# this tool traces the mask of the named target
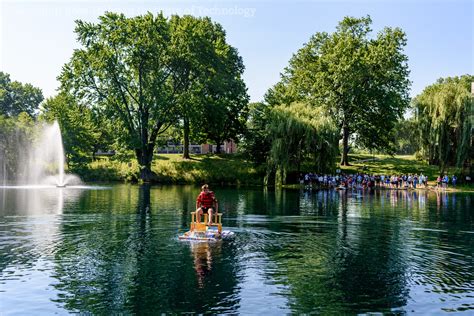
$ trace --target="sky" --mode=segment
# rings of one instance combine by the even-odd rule
[[[16,1],[0,0],[0,70],[10,74],[12,80],[29,83],[42,89],[45,97],[54,96],[59,85],[56,79],[62,67],[70,58],[74,49],[79,47],[74,32],[75,20],[94,22],[106,11],[121,12],[128,16],[134,16],[149,12],[155,13],[161,11],[167,14],[191,14],[197,16],[209,16],[215,21],[222,24],[227,33],[227,41],[239,50],[245,65],[244,79],[252,102],[262,101],[266,91],[279,80],[280,74],[293,54],[306,43],[315,32],[333,32],[339,21],[346,16],[360,17],[370,15],[373,21],[372,27],[374,35],[385,27],[400,27],[406,32],[408,41],[405,51],[409,59],[410,77],[412,84],[410,95],[414,96],[441,77],[474,74],[474,0],[456,0],[448,1],[428,0],[410,1],[368,0],[364,1],[352,0],[299,0],[287,1],[279,0],[205,1],[158,1],[98,1],[84,0],[62,1],[22,0]]]

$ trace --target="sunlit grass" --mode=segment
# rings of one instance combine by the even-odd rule
[[[440,173],[438,166],[429,165],[425,162],[418,160],[412,155],[399,155],[395,156],[383,155],[350,155],[350,160],[351,166],[343,166],[339,168],[345,173],[353,173],[362,172],[370,174],[387,175],[419,174],[423,173],[427,177],[430,183],[434,183],[437,177]],[[448,168],[447,173],[451,179],[453,174],[460,172],[456,168],[452,167],[453,168]]]
[[[241,184],[246,185],[262,185],[266,166],[256,167],[249,161],[245,160],[242,156],[237,154],[229,155],[191,155],[191,159],[183,159],[180,154],[162,154],[155,155],[151,169],[156,173],[158,182],[165,183],[211,183],[231,185]],[[434,185],[439,172],[438,166],[430,166],[425,162],[419,161],[413,156],[398,156],[355,154],[350,156],[351,166],[337,167],[347,174],[353,174],[359,172],[371,174],[386,175],[418,174],[422,173],[428,177],[430,185]],[[103,158],[89,164],[88,167],[78,172],[85,181],[138,181],[139,167],[135,159],[128,162],[121,162],[108,158]],[[311,164],[305,163],[301,172],[313,172]],[[457,170],[451,167],[448,171],[450,178]]]

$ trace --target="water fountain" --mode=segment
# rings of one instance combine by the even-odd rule
[[[2,168],[1,172],[3,175],[3,187],[7,184],[11,184],[15,186],[28,186],[39,187],[50,186],[63,187],[73,185],[80,185],[82,182],[78,176],[71,174],[65,174],[64,170],[65,162],[65,156],[59,124],[55,121],[53,124],[39,126],[37,131],[35,140],[18,137],[18,133],[8,140],[6,138],[3,152],[0,156]],[[5,153],[8,146],[10,151],[16,151],[14,155],[9,156]],[[10,161],[9,164],[10,170],[7,170],[7,159],[14,159],[14,162]]]

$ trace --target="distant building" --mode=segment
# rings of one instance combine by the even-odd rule
[[[189,144],[189,152],[192,154],[200,154],[215,153],[217,146],[214,144],[199,144],[201,145],[193,144]],[[172,142],[168,142],[166,146],[156,148],[158,153],[175,154],[179,154],[183,153],[183,144],[176,144]],[[221,146],[221,152],[223,153],[232,154],[237,152],[237,147],[234,141],[225,141]]]
[[[230,141],[224,141],[224,142],[221,146],[221,152],[223,153],[232,154],[237,152],[237,147],[234,141],[232,140]],[[217,146],[214,144],[202,144],[201,147],[201,152],[202,154],[211,153],[215,153],[216,151]]]
[[[115,155],[115,151],[113,150],[109,150],[105,151],[100,149],[98,150],[94,153],[94,156],[111,156]]]

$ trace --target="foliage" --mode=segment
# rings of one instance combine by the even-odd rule
[[[174,103],[173,99],[176,88],[173,79],[172,56],[169,49],[170,43],[170,30],[168,20],[161,14],[154,16],[150,13],[132,18],[126,18],[123,14],[107,13],[99,18],[100,22],[95,24],[78,20],[75,31],[82,48],[75,50],[70,62],[64,66],[60,79],[64,90],[69,91],[83,104],[91,105],[98,108],[100,112],[116,122],[122,139],[129,149],[134,151],[141,168],[140,172],[142,180],[150,180],[154,177],[150,168],[157,136],[169,126]]]
[[[0,71],[0,114],[10,117],[17,116],[22,112],[26,113],[32,117],[34,116],[39,105],[43,100],[43,95],[41,90],[28,83],[24,84],[17,81],[11,81],[9,74]]]
[[[263,169],[254,167],[252,163],[248,161],[241,156],[236,154],[228,155],[211,156],[207,155],[191,155],[191,159],[183,159],[180,155],[174,154],[161,154],[155,156],[152,167],[153,171],[157,174],[157,181],[161,183],[211,183],[233,185],[243,184],[252,185],[262,185]],[[90,181],[136,181],[139,176],[139,167],[135,161],[122,162],[112,159],[102,158],[92,162],[85,168],[77,170],[82,179]]]
[[[107,131],[107,127],[103,125],[97,125],[94,120],[94,116],[90,108],[78,104],[72,96],[66,93],[61,93],[56,96],[49,98],[42,104],[41,108],[40,119],[50,123],[56,120],[60,126],[61,130],[64,147],[68,165],[70,167],[75,164],[83,164],[90,161],[97,149],[104,144],[103,134]]]
[[[162,13],[155,16],[151,13],[127,19],[123,14],[107,13],[99,18],[99,23],[95,24],[77,20],[76,32],[82,48],[75,51],[69,63],[64,66],[60,78],[63,90],[72,93],[80,104],[94,107],[95,111],[114,121],[118,138],[116,142],[135,152],[140,168],[140,178],[146,182],[155,178],[151,169],[154,149],[159,135],[163,134],[171,125],[178,125],[180,118],[184,125],[186,141],[191,120],[198,121],[202,128],[202,114],[204,105],[211,103],[220,109],[232,108],[231,115],[235,115],[233,103],[240,109],[247,104],[240,101],[247,98],[244,86],[240,76],[243,71],[243,65],[235,49],[225,43],[225,33],[220,25],[212,22],[209,18],[197,18],[189,16],[165,18]],[[222,119],[229,116],[227,111],[218,111],[226,115]],[[227,89],[236,89],[229,93]],[[228,126],[227,131],[234,130]]]
[[[239,149],[252,161],[257,165],[261,165],[266,163],[271,147],[271,139],[268,127],[270,120],[270,113],[272,107],[265,103],[258,102],[258,103],[249,103],[249,113],[244,136],[239,145]]]
[[[245,114],[248,97],[244,83],[241,77],[244,69],[243,62],[236,49],[226,43],[225,32],[219,24],[213,22],[208,18],[197,18],[189,15],[184,17],[172,16],[170,20],[171,38],[171,44],[170,49],[173,53],[173,63],[177,76],[178,86],[177,107],[183,130],[184,146],[184,157],[189,159],[189,139],[191,132],[194,136],[214,140],[219,146],[224,140],[235,138],[242,130],[246,118]]]
[[[30,143],[35,137],[34,120],[28,113],[22,112],[14,117],[10,117],[0,114],[0,175],[5,179],[12,179],[21,166],[21,158],[26,156],[26,153],[29,148],[25,145]]]
[[[343,148],[341,164],[348,164],[349,137],[354,134],[358,143],[370,149],[392,150],[393,139],[391,131],[409,104],[408,87],[409,87],[407,57],[403,52],[403,48],[406,44],[406,36],[400,28],[386,28],[373,38],[370,37],[371,17],[359,18],[346,17],[339,24],[335,33],[318,32],[293,56],[282,75],[281,81],[266,93],[266,101],[271,104],[288,104],[294,101],[303,101],[328,110],[342,132]]]
[[[277,182],[285,183],[286,174],[290,169],[295,168],[300,172],[302,160],[306,157],[310,157],[314,163],[314,167],[316,172],[330,171],[334,171],[334,159],[337,153],[337,130],[334,124],[323,108],[315,108],[303,103],[293,103],[288,106],[282,105],[274,107],[271,112],[271,117],[269,128],[272,141],[269,159],[270,170],[275,170],[277,173]]]
[[[420,147],[418,134],[419,134],[418,122],[413,115],[412,117],[398,121],[393,130],[395,142],[395,150],[397,154],[402,155],[411,155],[418,151]]]
[[[429,160],[429,164],[439,164],[440,168],[440,173],[443,174],[447,166],[454,165],[459,168],[463,167],[464,163],[474,156],[473,147],[472,122],[474,103],[469,91],[470,83],[474,81],[474,76],[468,75],[451,78],[439,79],[437,83],[427,87],[422,93],[415,98],[415,104],[418,123],[420,127],[421,151],[422,156]]]

